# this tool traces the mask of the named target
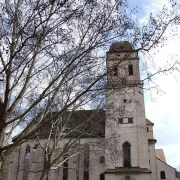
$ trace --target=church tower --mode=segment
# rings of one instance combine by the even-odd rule
[[[144,101],[143,90],[143,86],[140,79],[139,64],[138,52],[134,48],[130,43],[126,42],[114,42],[111,46],[107,55],[107,73],[108,71],[107,79],[108,77],[106,96],[106,116],[105,139],[107,143],[105,152],[106,160],[106,164],[105,179],[109,180],[132,179],[151,180],[151,174],[149,162],[148,144],[147,129],[146,123]]]

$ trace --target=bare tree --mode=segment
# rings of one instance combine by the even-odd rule
[[[27,141],[23,144],[18,147],[15,153],[14,158],[16,155],[16,160],[13,159],[13,164],[9,164],[9,161],[12,161],[11,153],[7,157],[8,160],[5,164],[6,173],[4,177],[8,179],[7,171],[9,175],[11,171],[17,179],[28,177],[34,177],[41,180],[51,176],[52,169],[56,171],[57,175],[59,170],[61,172],[58,176],[67,176],[69,170],[74,176],[81,177],[83,172],[87,178],[95,166],[100,166],[104,167],[104,153],[105,147],[109,147],[109,152],[111,152],[107,155],[115,161],[116,157],[113,155],[120,156],[122,152],[117,149],[116,145],[120,139],[116,135],[109,139],[104,140],[105,132],[105,110],[87,110],[85,111],[79,110],[77,111],[69,111],[65,112],[61,117],[48,124],[34,135],[33,137],[28,137],[32,140]],[[11,169],[15,169],[15,172],[10,170]],[[24,151],[26,152],[24,157]],[[91,162],[91,165],[88,163]],[[50,117],[52,116],[48,115]]]
[[[67,118],[64,123],[63,117],[67,110],[75,111],[86,107],[91,108],[102,108],[103,104],[104,86],[106,81],[105,75],[111,72],[106,72],[105,63],[105,52],[112,41],[125,39],[129,41],[136,47],[137,51],[146,52],[162,43],[166,40],[164,34],[168,27],[176,22],[179,17],[178,10],[178,6],[172,3],[173,8],[170,13],[165,7],[157,17],[150,15],[149,20],[145,25],[139,27],[131,15],[135,11],[130,12],[125,1],[115,1],[87,0],[76,1],[70,0],[18,0],[14,1],[4,0],[1,4],[0,29],[0,78],[4,81],[0,81],[0,152],[6,153],[6,150],[19,145],[31,138],[38,138],[46,124],[51,124],[52,131],[55,135],[48,132],[49,139],[54,139],[52,149],[48,150],[49,147],[47,142],[44,151],[48,160],[44,174],[42,172],[42,179],[47,175],[49,168],[64,154],[60,154],[56,159],[53,155],[59,147],[59,141],[64,135],[67,136],[72,130],[69,126],[71,121]],[[3,145],[5,129],[8,129],[9,137],[17,126],[27,126],[25,130],[11,144]],[[148,74],[144,80],[150,80],[151,77],[159,73],[176,69],[175,63],[172,66],[164,69],[158,69],[154,74]],[[84,132],[65,145],[63,153],[72,147],[85,132]],[[74,127],[73,132],[80,127],[85,127],[83,122]],[[58,113],[53,113],[56,109]]]

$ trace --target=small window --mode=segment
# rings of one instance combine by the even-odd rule
[[[147,128],[147,132],[149,132],[148,126]]]
[[[128,71],[129,75],[133,75],[133,65],[131,64],[129,65],[128,66]]]
[[[105,159],[104,156],[101,156],[100,159],[100,163],[104,164],[105,163]]]
[[[25,159],[24,164],[23,179],[24,180],[28,180],[29,174],[29,172],[28,172],[30,164],[31,150],[30,146],[28,145],[26,148],[25,156],[24,159]]]
[[[123,118],[118,118],[118,122],[119,124],[123,124]]]
[[[126,85],[127,84],[126,79],[127,78],[123,78],[121,79],[122,85]]]
[[[105,180],[104,174],[100,174],[100,180]]]
[[[33,148],[34,149],[36,150],[37,149],[39,145],[37,144],[35,144]]]
[[[133,118],[128,118],[128,123],[133,123]]]
[[[84,180],[89,180],[89,147],[86,143],[85,145],[84,156]]]
[[[124,103],[128,102],[126,101],[128,100],[124,99]]]
[[[25,158],[25,160],[30,160],[31,153],[30,152],[30,146],[28,145],[26,149]]]
[[[115,67],[113,69],[112,75],[113,73],[113,76],[118,76],[118,69],[119,68]]]
[[[161,171],[160,174],[161,179],[166,179],[165,172],[166,171]]]
[[[68,154],[64,155],[64,159],[63,168],[63,180],[68,180],[68,155],[66,155]]]

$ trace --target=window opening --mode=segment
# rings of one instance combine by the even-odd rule
[[[119,124],[123,124],[123,118],[118,118],[118,122]]]
[[[100,159],[100,163],[104,164],[105,163],[105,159],[104,156],[101,156]]]
[[[63,180],[68,180],[68,155],[64,155],[64,159],[63,168]]]
[[[166,171],[161,171],[160,174],[161,179],[166,179],[165,172]]]
[[[130,158],[131,160],[131,154],[130,147],[131,147],[129,143],[130,142],[125,142],[123,145],[123,157],[124,155],[123,159],[124,163],[123,161],[124,165],[124,167],[131,167],[131,163]]]
[[[128,123],[133,123],[133,118],[128,118]]]
[[[28,145],[26,149],[25,158],[25,160],[30,160],[30,146]]]
[[[100,174],[100,180],[105,180],[105,178],[104,174]]]
[[[121,81],[122,81],[122,85],[126,85],[127,83],[126,82],[126,78],[122,78]]]
[[[115,67],[113,69],[113,76],[118,76],[118,69],[119,68]]]
[[[128,69],[129,75],[133,75],[133,65],[131,63],[129,66],[128,64]]]
[[[39,145],[37,144],[35,144],[33,148],[33,149],[37,149]]]
[[[26,148],[26,150],[24,160],[24,169],[23,176],[23,180],[28,180],[28,173],[30,162],[31,151],[30,153],[31,150],[29,144]]]
[[[89,146],[87,146],[85,147],[84,156],[84,180],[89,180]]]

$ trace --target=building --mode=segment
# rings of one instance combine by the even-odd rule
[[[126,42],[117,42],[112,44],[107,55],[107,67],[108,73],[107,77],[108,81],[106,88],[106,110],[92,110],[76,111],[72,113],[72,119],[78,122],[91,117],[93,123],[95,127],[89,131],[88,127],[85,128],[83,134],[77,143],[83,145],[84,149],[80,150],[76,155],[77,149],[71,149],[71,152],[64,154],[63,160],[61,156],[61,165],[52,167],[47,178],[49,180],[111,180],[158,180],[162,179],[173,180],[177,179],[175,169],[167,164],[164,154],[162,149],[155,150],[155,146],[156,140],[153,135],[153,126],[154,124],[145,117],[145,113],[143,89],[143,84],[140,78],[138,53],[130,43]],[[8,156],[5,165],[5,172],[6,180],[38,180],[41,174],[40,170],[43,168],[43,150],[38,146],[37,141],[32,139],[15,149],[13,153]],[[60,144],[63,146],[67,143],[68,137]],[[77,138],[77,131],[75,134],[71,133],[71,137]],[[43,135],[43,141],[46,142],[46,137]]]

